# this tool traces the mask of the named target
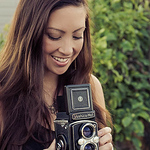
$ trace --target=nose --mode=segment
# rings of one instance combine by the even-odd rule
[[[70,39],[65,39],[64,41],[63,39],[61,46],[59,48],[59,52],[62,53],[62,54],[67,56],[72,55],[74,46],[73,41]]]

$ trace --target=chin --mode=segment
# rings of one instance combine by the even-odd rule
[[[68,69],[67,67],[67,69],[63,70],[65,69],[59,70],[58,69],[55,73],[55,74],[60,75],[64,74]]]

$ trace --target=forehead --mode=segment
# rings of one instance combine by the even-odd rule
[[[48,27],[53,27],[62,28],[64,27],[69,28],[70,26],[79,28],[77,27],[83,26],[83,27],[85,26],[85,22],[86,16],[87,15],[86,10],[84,6],[66,6],[61,8],[60,8],[52,12],[49,18],[48,23]]]

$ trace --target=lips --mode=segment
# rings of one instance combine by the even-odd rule
[[[65,58],[60,58],[55,56],[51,56],[57,61],[63,63],[67,61],[69,59]]]

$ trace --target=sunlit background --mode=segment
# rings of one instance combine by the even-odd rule
[[[13,15],[19,1],[20,0],[0,0],[0,33],[3,31],[5,24],[9,24],[11,22],[12,18]]]

